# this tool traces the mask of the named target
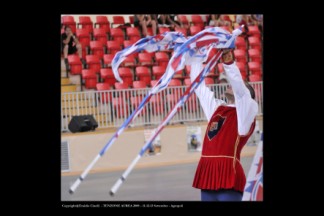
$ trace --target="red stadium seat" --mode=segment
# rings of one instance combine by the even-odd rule
[[[105,54],[103,57],[105,67],[111,67],[111,63],[115,55],[116,54]]]
[[[79,16],[79,19],[78,28],[80,24],[82,27],[82,29],[88,29],[90,34],[91,33],[93,32],[93,23],[90,17],[88,16]]]
[[[70,66],[70,70],[71,74],[75,75],[76,74],[81,74],[82,70],[82,63],[78,55],[68,55],[68,62]]]
[[[153,66],[152,69],[154,77],[155,75],[155,80],[159,80],[163,75],[165,73],[166,67],[164,66]],[[152,82],[151,83],[152,85]]]
[[[252,74],[256,74],[260,75],[262,74],[261,65],[259,62],[248,62],[248,64],[250,75]]]
[[[127,56],[121,64],[121,66],[126,67],[135,67],[136,65],[136,61],[133,55],[129,55],[131,56]]]
[[[144,66],[138,66],[140,67],[136,67],[136,75],[139,79],[139,80],[144,82],[147,86],[149,86],[151,81],[151,75],[148,68]]]
[[[96,41],[100,41],[105,48],[107,45],[107,35],[104,29],[100,29],[100,28],[98,29],[94,29],[93,31],[94,39],[95,37]]]
[[[129,18],[130,24],[134,25],[134,16],[129,16]]]
[[[124,38],[124,34],[122,30],[119,28],[112,28],[110,29],[111,33],[111,40],[113,40],[119,42],[120,45],[123,45]]]
[[[146,88],[147,86],[146,82],[142,81],[134,81],[133,84],[133,88],[136,89]]]
[[[136,41],[140,39],[141,37],[140,33],[138,29],[139,28],[133,27],[129,27],[126,29],[126,33],[127,35],[129,40]]]
[[[122,83],[116,82],[114,85],[116,90],[130,89],[129,88],[129,87],[128,83],[124,82]]]
[[[191,84],[191,79],[190,78],[186,78],[184,81],[185,86],[190,86]]]
[[[134,41],[130,40],[124,40],[123,44],[124,46],[124,48],[131,46],[135,43]]]
[[[102,59],[104,54],[104,48],[103,44],[99,41],[91,41],[90,44],[90,48],[93,55],[97,55],[100,59]]]
[[[170,59],[169,60],[169,56],[164,52],[156,52],[155,54],[155,58],[157,63],[159,66],[163,66],[167,67]]]
[[[82,58],[85,59],[87,54],[87,48],[86,47],[82,47]]]
[[[185,36],[187,36],[187,29],[185,28],[179,27],[175,27],[175,31],[178,32],[184,33],[182,34]]]
[[[65,26],[69,26],[74,34],[75,32],[76,34],[76,23],[73,16],[63,16],[61,17],[62,23]]]
[[[124,40],[123,45],[124,48],[128,47],[134,44],[135,42],[132,40]],[[133,56],[135,58],[139,57],[138,56],[138,52],[136,52],[132,54],[129,56]]]
[[[113,23],[112,21],[111,26],[113,29],[113,25],[124,25],[125,23],[124,17],[122,16],[113,16]]]
[[[234,51],[234,55],[236,59],[237,62],[241,62],[246,64],[247,61],[246,52],[245,50],[237,49],[235,50]]]
[[[262,63],[262,57],[261,53],[259,49],[249,49],[248,52],[250,59],[251,62],[257,62]]]
[[[163,34],[164,32],[168,32],[171,30],[167,27],[159,27],[158,29],[160,34]]]
[[[90,39],[91,41],[89,31],[88,29],[77,29],[76,31],[76,35],[79,41],[82,46],[82,48],[89,47],[90,45]]]
[[[193,15],[191,16],[192,22],[192,24],[195,26],[200,26],[202,30],[203,28],[204,30],[205,24],[201,16],[199,15]]]
[[[189,22],[186,16],[184,15],[178,15],[178,16],[180,23],[182,23],[185,28],[188,28],[189,24]]]
[[[152,27],[147,27],[147,31],[148,35],[152,35],[150,36],[154,35],[153,32],[153,31]]]
[[[110,90],[112,86],[108,83],[97,83],[97,87],[96,85],[97,89],[97,90],[101,91],[106,90]]]
[[[251,49],[257,49],[261,51],[261,43],[260,38],[256,37],[248,37],[249,47]]]
[[[151,56],[151,54],[147,53],[139,53],[138,55],[139,65],[144,66],[152,66],[153,64],[153,60]]]
[[[103,92],[99,94],[100,96],[99,100],[100,100],[101,103],[108,103],[112,101],[112,92]],[[113,87],[108,83],[97,83],[96,88],[98,91],[102,91],[109,90]]]
[[[107,49],[109,54],[115,54],[119,51],[122,50],[119,42],[115,41],[107,41]]]
[[[155,58],[157,63],[159,66],[163,66],[167,67],[169,60],[169,56],[164,52],[156,52],[155,54]]]
[[[247,50],[247,45],[244,38],[242,37],[237,37],[235,43],[236,48],[242,50]]]
[[[258,74],[251,74],[253,75],[249,75],[249,81],[251,82],[255,82],[262,81],[262,79],[260,75]]]
[[[157,80],[151,80],[150,85],[151,83],[151,87],[155,86],[155,84],[159,81]]]
[[[261,38],[261,33],[258,26],[256,25],[252,25],[254,26],[248,26],[248,35],[252,35],[250,36]]]
[[[206,77],[205,80],[205,84],[208,85],[215,84],[214,79],[212,78]]]
[[[97,76],[95,71],[91,69],[86,69],[82,70],[82,79],[86,80],[85,81],[85,88],[90,89],[96,89],[97,81]]]
[[[118,70],[119,74],[123,81],[124,82],[128,84],[128,86],[132,86],[133,82],[133,75],[130,69],[130,68],[125,67],[122,67],[118,68]]]
[[[196,34],[202,30],[203,28],[199,26],[190,26],[190,35],[192,36]]]
[[[97,73],[99,73],[101,68],[100,60],[98,56],[96,55],[86,55],[86,60],[88,67],[88,69],[92,69],[93,70]]]
[[[110,84],[108,85],[113,86],[114,86],[114,85],[117,81],[114,76],[113,72],[111,68],[103,68],[101,69],[100,70],[100,75],[102,79],[103,77],[104,83]]]
[[[155,52],[148,52],[145,50],[143,50],[142,53],[146,53],[150,55],[152,58],[153,60],[155,57]]]
[[[107,34],[109,35],[110,33],[110,22],[109,22],[107,17],[105,16],[96,16],[96,22],[94,26],[96,27],[96,25],[100,25],[99,26],[100,29],[104,29]]]

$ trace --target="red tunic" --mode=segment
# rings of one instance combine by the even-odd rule
[[[237,117],[236,108],[227,106],[219,106],[214,113],[208,124],[204,140],[201,158],[198,165],[193,183],[193,187],[201,189],[217,190],[222,189],[232,189],[243,192],[245,187],[246,179],[242,166],[240,163],[240,154],[242,149],[253,132],[255,125],[255,120],[254,120],[248,133],[245,137],[238,134]]]

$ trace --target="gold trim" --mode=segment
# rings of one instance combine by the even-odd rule
[[[238,135],[235,143],[234,154],[234,158],[237,159],[236,156],[237,148],[240,140],[240,136]],[[235,166],[236,162],[235,164],[236,160],[233,160],[233,167],[235,175],[236,173]]]
[[[201,157],[223,157],[227,158],[236,159],[239,163],[240,161],[238,159],[232,156],[222,155],[201,155]]]

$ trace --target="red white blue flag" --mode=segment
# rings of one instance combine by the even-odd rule
[[[248,176],[243,196],[242,201],[263,201],[263,143],[262,138],[258,145],[258,147],[251,166]]]

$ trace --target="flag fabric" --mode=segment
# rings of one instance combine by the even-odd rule
[[[118,67],[123,60],[129,55],[144,50],[150,52],[173,49],[175,51],[168,64],[165,73],[151,90],[152,95],[166,88],[171,80],[175,72],[184,69],[185,65],[189,65],[195,62],[203,63],[206,60],[211,49],[211,44],[214,44],[214,48],[218,49],[227,48],[235,48],[235,39],[242,31],[242,27],[234,30],[232,34],[222,28],[216,27],[212,28],[208,28],[189,38],[185,38],[182,33],[174,32],[166,32],[159,35],[141,39],[133,45],[117,53],[112,62],[112,68],[116,79],[120,82],[123,82],[118,73]]]
[[[190,65],[193,63],[203,63],[207,58],[210,51],[214,48],[218,49],[227,48],[235,48],[235,41],[236,37],[242,33],[242,27],[239,28],[233,31],[232,35],[227,31],[221,28],[217,27],[212,28],[208,28],[187,39],[185,42],[177,47],[166,69],[166,71],[157,84],[151,90],[154,94],[166,88],[171,80],[175,72],[184,69],[185,65]]]
[[[175,49],[178,45],[183,43],[187,40],[183,34],[179,32],[165,32],[165,33],[154,36],[147,37],[141,39],[131,46],[129,46],[118,52],[116,54],[112,61],[112,69],[115,77],[119,82],[123,82],[119,75],[118,70],[119,65],[124,61],[126,57],[134,53],[144,50],[148,52],[164,51],[165,50]]]
[[[251,166],[246,183],[242,200],[245,201],[263,201],[263,140],[261,137],[261,140],[258,145],[258,147]],[[261,136],[262,137],[263,133]]]

